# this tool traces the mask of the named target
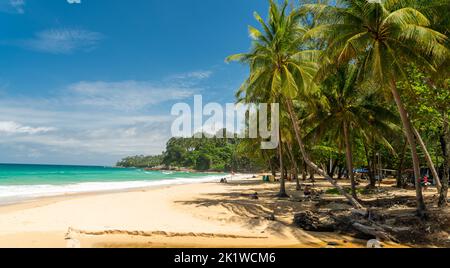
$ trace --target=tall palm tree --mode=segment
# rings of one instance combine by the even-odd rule
[[[323,23],[306,33],[309,37],[323,40],[327,45],[325,57],[336,63],[346,63],[351,60],[361,63],[361,77],[372,79],[380,83],[381,88],[390,90],[397,106],[408,142],[410,146],[416,181],[416,191],[417,209],[420,216],[426,216],[426,208],[422,193],[421,184],[420,165],[416,147],[416,143],[411,122],[401,98],[401,94],[397,87],[397,82],[405,77],[404,62],[415,62],[430,70],[435,70],[435,66],[446,57],[447,51],[442,43],[446,40],[446,36],[429,28],[430,22],[427,17],[413,7],[403,5],[408,1],[394,0],[380,0],[376,1],[358,0],[344,0],[338,5],[314,4],[304,5],[303,10],[314,14],[320,17]]]
[[[304,145],[301,131],[292,100],[300,96],[307,100],[311,97],[311,93],[315,88],[312,82],[318,68],[317,58],[318,52],[314,50],[308,50],[303,41],[303,36],[306,31],[299,23],[302,14],[297,8],[288,12],[288,4],[287,0],[280,5],[270,0],[269,18],[267,23],[255,12],[255,18],[260,24],[262,32],[254,27],[249,27],[250,34],[253,39],[253,48],[249,53],[239,54],[231,56],[226,61],[240,61],[250,66],[250,75],[239,90],[238,95],[245,94],[247,101],[266,101],[274,100],[285,105],[293,125],[295,136],[299,146],[301,154],[306,164],[319,174],[323,176],[328,180],[356,207],[361,208],[362,206],[359,202],[349,195],[324,171],[311,161]]]
[[[299,167],[298,167],[296,155],[294,154],[293,143],[293,138],[290,132],[288,136],[286,136],[286,147],[288,151],[288,156],[291,162],[292,166],[293,174],[292,174],[296,182],[296,190],[299,191],[301,190],[301,186],[298,173],[299,171]]]
[[[444,158],[444,170],[438,203],[439,207],[447,206],[449,181],[450,177],[449,171],[450,165],[450,131],[449,120],[450,106],[449,102],[450,78],[450,55],[448,55],[444,61],[440,65],[430,79],[430,84],[435,90],[437,96],[441,96],[439,101],[436,102],[434,106],[438,109],[442,117],[442,128],[441,139],[442,151]],[[450,35],[450,18],[448,15],[450,12],[450,0],[420,0],[417,4],[419,9],[430,17],[431,23],[430,27],[433,29],[438,31],[449,37]],[[450,39],[447,38],[445,45],[450,50]]]
[[[315,128],[310,132],[316,136],[320,136],[326,133],[331,133],[332,137],[339,144],[344,144],[346,149],[346,156],[347,168],[352,188],[352,196],[357,199],[356,183],[353,171],[354,167],[353,162],[352,138],[358,134],[365,138],[376,135],[378,139],[385,141],[386,145],[390,146],[382,134],[387,131],[392,132],[396,120],[396,116],[380,102],[376,92],[365,92],[361,90],[360,85],[357,80],[358,67],[354,64],[349,64],[338,69],[335,75],[328,77],[322,84],[322,91],[328,102],[328,110],[317,113],[309,118],[315,122]]]
[[[297,160],[296,156],[294,152],[294,139],[292,133],[292,128],[289,115],[282,109],[280,114],[281,140],[285,146],[286,158],[289,159],[291,170],[291,175],[295,176],[296,186],[297,191],[301,190],[300,182],[298,176],[298,169]]]
[[[280,130],[280,138],[278,148],[278,154],[280,165],[280,189],[278,195],[277,193],[277,197],[281,198],[285,198],[289,197],[289,196],[286,191],[286,179],[287,179],[285,175],[286,167],[286,161],[284,160],[283,137]]]

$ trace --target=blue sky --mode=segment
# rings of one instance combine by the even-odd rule
[[[254,25],[253,10],[266,15],[267,2],[262,0],[135,0],[131,1],[115,0],[0,0],[0,89],[0,163],[37,163],[111,165],[124,156],[139,154],[158,154],[164,149],[166,141],[170,138],[170,126],[173,120],[169,112],[175,102],[190,102],[195,94],[202,94],[205,101],[212,101],[221,103],[232,102],[234,93],[246,76],[248,70],[242,65],[224,63],[225,56],[246,51],[251,47],[246,25]]]

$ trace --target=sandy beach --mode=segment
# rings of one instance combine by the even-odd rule
[[[37,248],[216,248],[343,248],[366,247],[370,238],[357,232],[337,226],[334,232],[320,231],[308,231],[293,221],[297,213],[312,213],[318,217],[321,225],[326,222],[328,216],[337,217],[344,216],[344,222],[350,220],[349,224],[356,220],[361,221],[361,217],[353,214],[351,205],[341,196],[327,192],[333,189],[327,181],[318,177],[314,183],[308,181],[302,182],[303,188],[308,187],[319,195],[313,194],[312,198],[304,195],[303,191],[296,191],[295,182],[287,182],[286,187],[291,198],[276,198],[279,188],[279,183],[264,183],[261,179],[250,176],[237,176],[227,183],[211,182],[153,187],[119,192],[100,192],[44,198],[12,205],[0,206],[0,247]],[[415,215],[414,189],[400,189],[393,187],[396,179],[387,179],[374,192],[360,195],[366,205],[382,215],[385,224],[389,224],[396,235],[395,239],[382,240],[382,247],[447,247],[450,240],[448,228],[448,208],[444,211],[431,207],[436,196],[434,187],[423,192],[429,201],[431,221],[419,221]],[[343,180],[338,183],[349,188],[349,181]],[[256,192],[259,198],[253,198]]]
[[[273,202],[272,194],[276,192],[277,184],[263,184],[253,179],[245,179],[227,184],[213,183],[204,183],[143,189],[124,192],[85,194],[46,198],[19,204],[0,207],[0,247],[152,247],[325,247],[331,243],[337,247],[364,247],[366,242],[331,233],[310,233],[291,226],[293,208],[285,205],[283,200]],[[256,191],[260,193],[260,200],[251,200],[248,196]],[[277,217],[276,221],[265,219],[273,213]]]

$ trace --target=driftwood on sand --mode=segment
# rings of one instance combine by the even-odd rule
[[[353,228],[365,234],[373,236],[379,240],[384,241],[391,241],[398,242],[395,238],[386,232],[385,229],[378,226],[370,226],[364,225],[358,222],[356,222],[352,224]]]

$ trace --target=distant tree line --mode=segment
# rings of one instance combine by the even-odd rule
[[[203,138],[171,138],[167,143],[165,152],[161,155],[153,156],[139,156],[127,157],[118,162],[116,166],[123,167],[152,168],[163,168],[167,169],[184,168],[200,171],[239,172],[250,172],[261,171],[267,167],[262,159],[254,159],[242,153],[239,148],[242,141],[235,138],[227,138],[207,137],[205,134]]]
[[[137,156],[133,156],[127,157],[123,159],[116,164],[119,167],[124,167],[128,168],[132,167],[141,168],[153,168],[161,165],[163,159],[162,155],[152,156],[148,156],[141,155]]]

